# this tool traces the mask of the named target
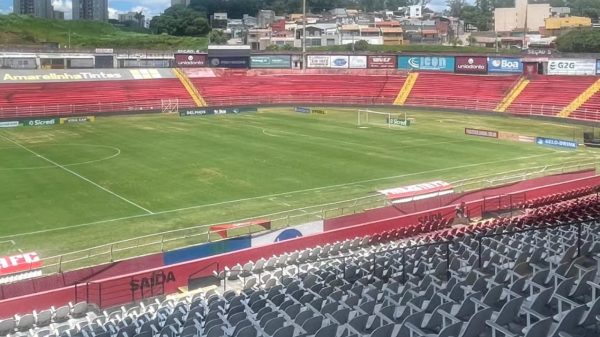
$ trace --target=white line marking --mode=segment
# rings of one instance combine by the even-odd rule
[[[246,201],[265,199],[282,196],[329,189],[357,185],[370,182],[381,181],[412,176],[417,176],[422,174],[440,172],[479,166],[495,164],[552,155],[556,155],[555,152],[519,157],[509,159],[464,165],[411,173],[393,176],[369,179],[365,180],[333,185],[299,190],[239,199],[186,207],[156,212],[113,219],[103,220],[87,223],[75,225],[54,228],[30,232],[8,235],[0,237],[2,239],[18,237],[64,230],[114,222],[119,221],[173,213],[195,209],[199,209],[209,207],[218,206]]]
[[[115,150],[114,154],[110,156],[98,159],[81,162],[67,164],[61,165],[65,167],[78,166],[100,162],[112,159],[120,155],[121,151],[118,147],[100,145],[82,144],[62,144],[54,146],[83,146],[98,147],[109,148]],[[51,165],[46,166],[28,167],[0,168],[0,171],[13,170],[28,170],[43,169],[54,168],[57,166]],[[18,148],[16,145],[10,148]],[[0,147],[0,151],[4,149]],[[53,144],[47,144],[50,145],[55,145]]]
[[[57,167],[62,169],[67,172],[87,182],[108,193],[144,211],[149,215],[153,215],[153,212],[120,195],[117,194],[81,175],[73,171],[66,167],[55,162],[50,159],[45,157],[38,153],[15,141],[0,134],[0,138],[1,137],[10,142],[25,150]]]

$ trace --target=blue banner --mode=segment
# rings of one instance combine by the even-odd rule
[[[398,56],[398,68],[405,70],[418,70],[433,71],[454,72],[455,62],[454,57],[434,56]]]
[[[202,244],[195,246],[165,252],[163,256],[164,265],[170,265],[215,255],[234,251],[251,247],[251,237],[247,236],[234,238]]]
[[[598,59],[597,62],[597,67],[596,71],[599,76],[600,74],[600,59]]]
[[[544,146],[548,146],[555,147],[570,149],[577,149],[578,145],[578,143],[574,141],[550,138],[540,137],[536,137],[536,144]]]
[[[488,57],[488,72],[493,73],[523,73],[523,65],[521,59],[517,58]]]
[[[307,107],[296,107],[294,108],[295,112],[306,113],[311,113],[311,108]]]

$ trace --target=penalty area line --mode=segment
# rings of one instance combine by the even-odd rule
[[[44,156],[13,140],[5,136],[0,134],[0,137],[12,143],[26,151],[65,171],[79,178],[100,189],[114,196],[143,211],[148,215],[154,214],[153,212],[126,198],[106,188],[87,178],[64,166]]]
[[[14,234],[3,236],[0,239],[5,239],[45,233],[83,227],[134,219],[173,213],[216,206],[220,206],[239,202],[273,198],[283,196],[342,187],[358,185],[366,183],[421,175],[431,173],[449,171],[471,167],[495,164],[546,156],[555,155],[555,152],[547,153],[486,162],[463,165],[410,173],[386,177],[376,178],[352,182],[299,190],[246,198],[199,205],[180,208],[130,216],[113,219],[102,220],[81,224],[60,227],[43,230]]]

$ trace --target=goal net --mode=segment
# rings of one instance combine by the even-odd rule
[[[405,127],[410,125],[410,120],[406,119],[406,114],[400,114],[384,112],[380,112],[366,109],[358,110],[357,119],[357,125],[359,126],[376,125],[388,127],[388,128],[401,126]]]

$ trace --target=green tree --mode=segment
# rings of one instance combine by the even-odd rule
[[[446,3],[449,9],[449,15],[453,17],[460,17],[461,14],[464,6],[465,6],[465,0],[448,0]]]
[[[156,34],[160,34],[164,33],[175,36],[202,36],[207,34],[210,30],[210,28],[204,14],[182,5],[176,5],[169,8],[160,16],[156,16],[151,20],[150,25],[151,30]]]
[[[558,50],[564,52],[577,52],[596,53],[600,53],[600,31],[591,29],[585,29],[579,30],[573,30],[559,37],[556,41]]]
[[[364,40],[359,40],[354,43],[354,51],[368,51],[370,46],[368,42]]]
[[[222,45],[226,44],[229,38],[226,33],[220,30],[212,30],[208,36],[210,45],[211,44]]]

